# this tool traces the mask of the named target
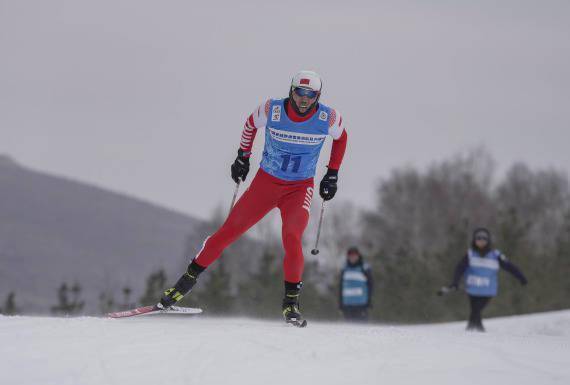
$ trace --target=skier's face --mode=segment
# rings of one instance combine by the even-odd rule
[[[483,249],[487,246],[488,242],[488,237],[485,235],[477,235],[475,239],[475,242],[478,248]]]
[[[348,261],[352,264],[354,264],[358,262],[359,258],[359,254],[355,252],[351,252],[347,254]]]
[[[294,102],[301,113],[307,112],[313,105],[316,101],[318,96],[318,92],[299,92],[301,93],[295,92],[299,89],[295,89],[291,94]],[[298,90],[303,90],[302,88]]]

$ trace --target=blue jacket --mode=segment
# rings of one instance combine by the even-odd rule
[[[340,277],[339,303],[341,308],[350,307],[370,307],[373,288],[373,281],[371,269],[369,265],[361,261],[353,266],[347,263],[341,272]]]
[[[452,285],[458,286],[461,278],[465,276],[466,291],[470,295],[484,297],[495,297],[498,293],[498,272],[500,268],[504,269],[516,277],[521,283],[526,284],[527,280],[519,268],[509,261],[506,256],[497,250],[490,250],[483,256],[473,249],[469,249],[467,254],[460,260],[456,267]]]

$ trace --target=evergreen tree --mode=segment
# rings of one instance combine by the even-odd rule
[[[132,303],[131,304],[130,296],[132,292],[131,288],[127,286],[126,286],[122,288],[123,296],[123,302],[121,306],[121,308],[125,310],[130,309],[136,307],[136,304]]]
[[[71,288],[71,292],[73,297],[71,305],[71,313],[79,313],[83,310],[84,306],[84,302],[80,298],[82,288],[78,281],[76,281]]]
[[[101,314],[106,314],[115,310],[115,301],[111,292],[101,292],[99,296],[99,309]]]
[[[570,308],[570,281],[567,276],[570,272],[570,248],[570,208],[568,208],[564,217],[564,222],[558,236],[556,258],[551,262],[554,266],[550,270],[556,272],[555,276],[548,282],[557,284],[552,288],[554,292],[565,293],[565,295],[557,295],[555,301],[553,301],[551,309],[566,309]]]
[[[84,302],[80,300],[81,287],[77,281],[70,288],[64,281],[57,291],[58,303],[57,305],[52,306],[51,311],[55,314],[70,315],[74,315],[81,312],[84,306]],[[70,294],[71,293],[72,297],[70,300]]]
[[[279,315],[281,311],[281,302],[284,291],[283,277],[280,269],[277,268],[277,258],[273,252],[267,250],[262,256],[256,273],[251,275],[248,279],[240,284],[238,288],[238,292],[237,305],[238,311],[245,315],[267,318],[273,318]]]
[[[216,264],[209,269],[208,279],[200,292],[199,296],[201,305],[210,314],[229,314],[233,311],[234,298],[231,294],[230,285],[230,276],[226,270],[224,261],[220,259]]]
[[[15,303],[15,294],[14,292],[10,292],[7,296],[3,308],[0,309],[0,314],[9,315],[15,315],[19,313],[19,311]]]
[[[166,288],[166,282],[167,280],[165,271],[161,268],[155,272],[150,274],[147,279],[147,283],[145,291],[143,295],[139,301],[143,306],[152,305],[158,303],[163,294],[163,293]]]
[[[53,314],[60,314],[63,313],[64,315],[69,306],[68,293],[68,288],[66,283],[65,282],[60,285],[60,286],[57,292],[58,302],[58,304],[51,307],[51,310]]]

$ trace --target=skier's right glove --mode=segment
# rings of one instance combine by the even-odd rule
[[[250,164],[249,159],[246,155],[246,153],[241,149],[238,150],[238,155],[231,167],[231,176],[235,183],[239,183],[240,180],[244,182],[246,178],[249,171]]]
[[[331,200],[335,195],[337,191],[338,170],[331,169],[329,168],[327,172],[323,178],[320,183],[319,190],[321,198],[325,201]]]

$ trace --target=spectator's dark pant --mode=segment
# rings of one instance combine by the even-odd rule
[[[344,306],[341,310],[344,316],[345,320],[355,322],[364,322],[368,321],[369,316],[368,311],[368,307],[364,306]]]
[[[473,330],[485,331],[482,323],[482,311],[487,305],[491,299],[491,297],[487,297],[475,296],[469,295],[470,305],[471,311],[467,328],[469,330]]]

